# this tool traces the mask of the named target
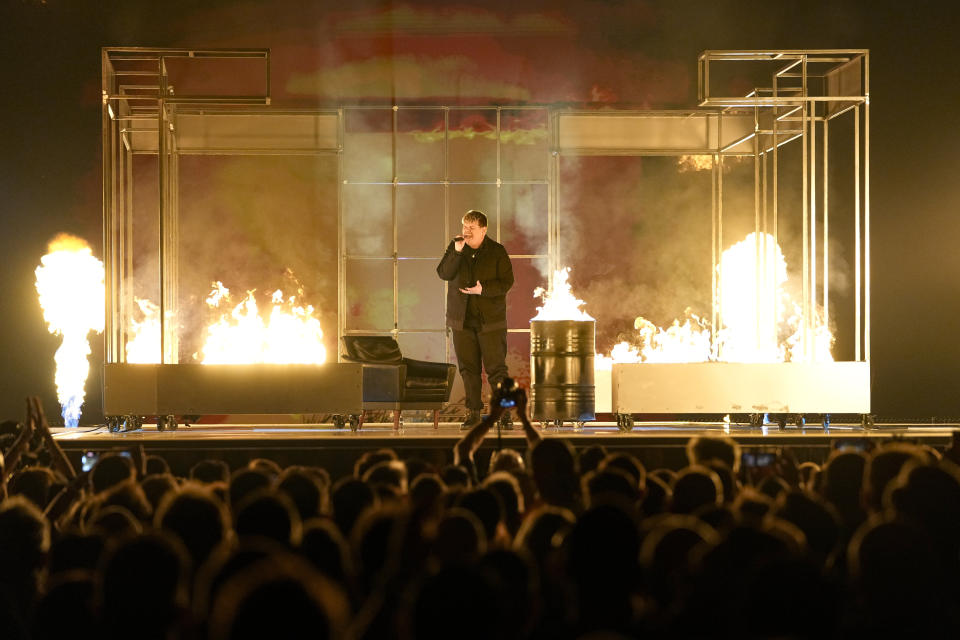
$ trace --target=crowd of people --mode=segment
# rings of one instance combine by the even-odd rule
[[[960,627],[960,451],[891,440],[870,450],[836,449],[822,465],[798,461],[785,449],[763,457],[722,436],[695,436],[687,445],[688,466],[678,470],[645,468],[634,456],[593,445],[578,451],[564,437],[544,437],[526,418],[525,395],[520,392],[516,409],[528,450],[501,449],[479,466],[476,453],[503,410],[495,398],[490,413],[459,440],[446,467],[401,457],[389,449],[370,450],[356,460],[352,475],[334,479],[321,467],[279,465],[262,457],[234,470],[215,458],[198,462],[184,478],[172,474],[166,460],[138,449],[104,454],[88,472],[77,472],[52,435],[36,399],[29,400],[26,420],[0,425],[0,492],[0,634],[4,638],[155,638],[159,639],[322,638],[533,638],[742,637],[747,638],[954,637]]]

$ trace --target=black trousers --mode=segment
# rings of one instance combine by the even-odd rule
[[[506,329],[481,332],[473,328],[467,327],[461,330],[453,329],[453,343],[466,393],[466,405],[467,409],[482,410],[481,389],[482,384],[481,367],[486,371],[491,390],[507,375],[507,367],[505,361],[507,346],[507,333]]]

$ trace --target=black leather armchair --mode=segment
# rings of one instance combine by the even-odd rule
[[[361,363],[363,367],[363,412],[359,418],[358,429],[362,426],[368,410],[382,409],[393,410],[394,429],[399,429],[401,410],[433,410],[434,428],[438,427],[438,412],[449,399],[455,375],[456,368],[453,364],[423,361],[403,357],[396,340],[390,336],[351,335],[342,337],[343,352],[342,359],[347,362]]]

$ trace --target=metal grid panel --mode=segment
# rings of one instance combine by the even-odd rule
[[[392,190],[392,214],[378,216],[385,238],[392,238],[392,248],[379,252],[393,263],[393,327],[358,327],[341,311],[339,334],[384,332],[411,346],[430,345],[445,335],[443,316],[415,327],[407,318],[418,316],[400,307],[410,302],[400,293],[401,285],[430,289],[428,281],[416,285],[408,279],[416,272],[425,281],[459,224],[459,218],[467,209],[478,208],[488,214],[490,236],[522,250],[511,254],[513,258],[548,258],[550,249],[544,241],[551,216],[549,194],[550,147],[549,114],[545,107],[397,107],[344,107],[344,159],[349,165],[341,182],[343,208],[340,219],[343,237],[352,237],[354,228],[360,228],[367,213],[361,204],[378,193],[376,201],[385,205],[385,190]],[[345,290],[351,269],[358,257],[348,241],[341,252],[341,288]],[[526,318],[521,326],[510,326],[510,332],[529,333]],[[342,310],[356,308],[349,295],[342,300]],[[391,117],[389,137],[384,124],[388,113]],[[412,264],[421,260],[431,265],[430,269]],[[364,131],[363,122],[377,123]],[[429,251],[424,243],[436,244]],[[452,357],[447,344],[445,357]],[[527,209],[542,207],[540,213]]]

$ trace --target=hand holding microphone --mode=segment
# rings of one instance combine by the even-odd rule
[[[458,253],[462,251],[465,243],[465,238],[461,235],[457,235],[454,239],[454,245],[455,249]]]

